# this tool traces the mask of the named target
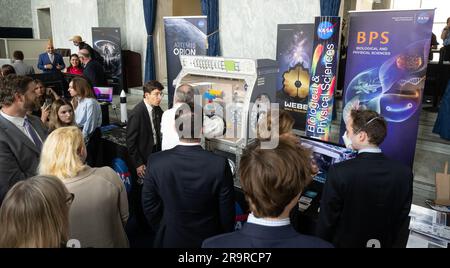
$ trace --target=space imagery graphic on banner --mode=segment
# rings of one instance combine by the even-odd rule
[[[164,17],[165,36],[166,48],[167,69],[168,87],[168,94],[169,108],[171,108],[173,104],[174,87],[173,82],[177,76],[181,69],[181,65],[179,57],[181,55],[206,55],[207,49],[207,20],[206,16],[194,16],[192,17]]]
[[[348,120],[352,109],[367,109],[375,111],[382,115],[388,123],[388,134],[381,148],[388,157],[402,162],[407,165],[412,166],[413,164],[423,90],[425,83],[426,73],[434,14],[434,10],[405,10],[401,11],[359,12],[350,13],[349,46],[348,46],[345,84],[343,118],[344,122],[341,126],[341,134],[345,133],[345,126]]]
[[[93,27],[92,30],[93,44],[93,48],[102,56],[103,60],[103,65],[105,73],[107,79],[112,79],[116,84],[122,85],[122,65],[121,42],[121,37],[120,28]]]
[[[280,108],[290,112],[295,120],[294,129],[305,130],[306,115],[308,102],[309,84],[309,74],[311,63],[314,32],[314,24],[279,24],[277,34],[277,55],[276,59],[279,64],[279,75],[277,81],[277,99],[280,105]]]

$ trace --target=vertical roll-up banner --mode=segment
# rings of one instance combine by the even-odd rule
[[[103,65],[105,73],[106,78],[109,82],[114,88],[114,94],[120,94],[120,92],[123,88],[122,65],[121,42],[121,35],[120,28],[110,27],[92,27],[93,48],[102,56],[103,60]]]
[[[279,75],[277,81],[277,98],[281,109],[289,112],[295,120],[294,129],[305,130],[306,114],[308,105],[309,83],[310,75],[309,71],[311,66],[312,56],[312,51],[314,32],[314,24],[282,24],[278,25],[277,38],[277,54],[276,59],[279,64]]]
[[[386,156],[412,167],[414,159],[423,89],[425,84],[426,73],[434,15],[434,9],[423,9],[419,10],[388,10],[368,12],[350,12],[349,36],[344,93],[343,123],[341,125],[341,134],[343,134],[352,109],[366,109],[378,112],[387,122],[387,136],[380,147]]]
[[[308,108],[306,120],[306,134],[307,136],[327,141],[330,137],[330,129],[332,117],[332,110],[334,102],[334,92],[336,85],[339,54],[340,22],[340,17],[332,16],[315,17],[315,30],[313,50],[313,54],[310,73],[310,81],[308,103]]]
[[[168,98],[169,108],[173,107],[173,102],[174,90],[173,81],[177,76],[181,69],[181,64],[179,58],[180,55],[206,55],[207,49],[207,16],[192,16],[190,17],[164,17],[165,36],[166,48],[167,73],[168,85],[167,87],[168,91]]]

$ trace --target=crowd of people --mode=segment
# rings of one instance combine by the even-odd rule
[[[101,71],[101,65],[92,50],[78,35],[71,39],[80,49],[79,53],[71,55],[67,73],[81,76],[71,79],[68,90],[71,99],[66,99],[44,85],[41,81],[24,76],[33,72],[23,64],[23,53],[15,53],[17,68],[3,66],[0,84],[0,247],[66,247],[68,240],[77,240],[82,247],[130,247],[125,227],[132,211],[138,222],[156,234],[153,243],[149,247],[189,248],[308,247],[320,248],[341,247],[366,247],[368,241],[377,240],[383,248],[400,246],[400,232],[407,222],[412,200],[412,169],[385,157],[379,146],[387,135],[386,121],[374,111],[353,110],[343,138],[347,147],[359,152],[357,157],[331,166],[324,186],[316,231],[311,235],[300,234],[294,227],[290,215],[297,208],[299,197],[318,171],[309,149],[302,147],[300,140],[293,132],[294,119],[285,111],[272,111],[261,117],[256,139],[245,148],[239,164],[238,175],[241,187],[249,206],[248,220],[241,229],[235,231],[235,191],[232,172],[227,159],[204,149],[201,145],[202,136],[223,135],[225,123],[223,119],[204,114],[203,109],[194,103],[195,89],[186,83],[176,88],[173,108],[165,111],[160,108],[164,87],[159,81],[147,81],[143,87],[143,100],[134,107],[128,118],[126,144],[134,173],[138,178],[129,200],[123,183],[116,172],[109,167],[102,167],[98,159],[102,120],[101,110],[93,91],[93,86],[106,83]],[[65,69],[65,63],[49,41],[45,53],[40,55],[38,66],[43,72],[58,72]],[[275,148],[264,148],[261,143],[275,136],[279,143]]]
[[[0,247],[65,247],[68,240],[76,239],[82,247],[129,247],[129,242],[125,229],[131,211],[156,234],[152,245],[147,246],[176,248],[247,247],[365,247],[369,240],[377,239],[383,247],[397,246],[401,228],[405,225],[411,204],[413,175],[411,169],[385,157],[379,147],[387,134],[386,121],[373,111],[353,110],[344,137],[347,146],[359,152],[356,158],[331,166],[322,197],[317,228],[314,236],[298,233],[291,222],[290,211],[297,209],[298,198],[317,172],[310,151],[303,147],[292,131],[293,119],[287,112],[279,111],[276,119],[269,114],[260,121],[263,126],[255,142],[249,144],[242,155],[238,172],[242,189],[250,208],[247,223],[239,230],[235,230],[235,192],[232,173],[227,159],[201,148],[201,139],[205,134],[205,121],[210,119],[194,103],[195,89],[186,83],[176,89],[174,110],[163,111],[160,106],[164,87],[157,81],[149,81],[143,86],[144,98],[131,112],[127,129],[127,145],[135,173],[140,178],[130,203],[123,183],[113,169],[90,164],[89,157],[97,152],[94,135],[98,135],[101,118],[98,105],[89,82],[81,77],[72,80],[68,89],[73,100],[67,100],[42,87],[42,83],[25,76],[9,75],[0,79],[0,192]],[[262,148],[261,143],[274,132],[279,136],[278,146],[271,149]],[[44,96],[53,97],[51,107],[47,108]],[[40,118],[32,114],[42,107]]]

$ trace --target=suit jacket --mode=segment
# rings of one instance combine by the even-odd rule
[[[33,176],[37,174],[37,169],[39,162],[40,152],[32,141],[20,130],[12,123],[0,115],[0,197],[0,204],[9,189],[17,182]],[[47,132],[40,119],[31,115],[27,115],[30,123],[40,137],[43,142],[47,136]]]
[[[61,71],[65,68],[65,64],[63,58],[60,54],[56,53],[54,53],[54,60],[55,61],[51,62],[47,52],[45,52],[39,55],[39,57],[37,67],[45,73],[49,73]],[[46,69],[44,65],[50,64],[54,65],[52,69]],[[56,67],[58,64],[62,66],[60,71]]]
[[[129,154],[133,163],[136,168],[144,164],[146,164],[149,156],[152,152],[155,142],[153,138],[153,132],[149,113],[145,104],[143,100],[137,104],[131,112],[128,119],[127,128],[127,137],[126,141]],[[154,108],[156,113],[156,120],[161,121],[163,110],[159,106]]]
[[[240,230],[230,233],[219,235],[205,240],[202,245],[202,248],[332,248],[333,246],[329,243],[318,238],[297,233],[291,225],[273,227],[260,225],[252,223],[245,223]]]
[[[381,243],[381,247],[392,247],[399,238],[398,235],[403,226],[407,223],[412,200],[412,191],[413,175],[410,168],[398,162],[388,159],[381,153],[361,153],[354,159],[339,163],[330,167],[322,195],[317,232],[318,236],[333,243],[337,247],[366,247],[368,241],[375,238]]]
[[[234,191],[232,175],[227,159],[204,150],[201,146],[188,146],[178,145],[172,149],[152,154],[149,158],[142,193],[143,212],[149,223],[157,231],[155,242],[155,247],[200,248],[203,240],[209,237],[233,230],[235,213],[234,204]]]
[[[100,63],[94,60],[92,60],[88,62],[84,68],[83,72],[83,76],[85,76],[94,88],[95,87],[99,87],[106,86],[107,84],[103,67]]]

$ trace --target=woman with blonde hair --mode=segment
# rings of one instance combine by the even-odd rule
[[[49,133],[58,128],[68,126],[76,126],[75,121],[73,107],[70,102],[63,99],[55,100],[51,106],[48,124],[48,129]]]
[[[61,181],[54,177],[46,176],[36,176],[29,179],[18,182],[10,189],[5,198],[0,209],[0,248],[56,248],[65,247],[66,243],[68,239],[69,225],[68,215],[71,202],[73,201],[74,195],[69,193],[67,189]]]
[[[110,167],[92,168],[85,164],[86,154],[86,149],[81,132],[76,126],[57,128],[48,136],[43,146],[38,170],[40,174],[55,176],[61,180],[71,192],[77,196],[76,200],[73,202],[69,217],[70,223],[70,237],[79,240],[82,247],[128,247],[128,240],[124,228],[128,218],[128,202],[125,187],[117,174]]]

